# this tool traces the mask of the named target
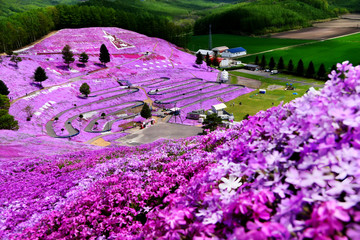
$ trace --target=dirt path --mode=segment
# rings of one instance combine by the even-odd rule
[[[232,75],[230,71],[229,74],[229,75],[233,77],[236,77],[237,79],[237,84],[247,86],[245,87],[256,89],[260,88],[261,85],[261,81],[256,80],[243,77],[234,75],[233,73]]]
[[[285,83],[293,83],[303,85],[307,85],[315,87],[323,87],[323,84],[319,84],[307,82],[306,81],[296,80],[290,78],[280,77],[276,75],[272,75],[268,72],[260,71],[253,71],[242,69],[238,69],[240,70],[235,70],[233,71],[241,72],[254,75],[260,76],[277,80],[281,81]]]
[[[288,31],[280,33],[276,33],[271,36],[274,38],[283,38],[298,39],[321,40],[326,40],[342,36],[356,33],[360,32],[360,14],[346,14],[337,19],[334,19],[329,21],[315,22],[312,27],[295,30]]]

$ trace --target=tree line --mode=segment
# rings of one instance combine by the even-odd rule
[[[185,27],[176,25],[166,18],[161,16],[156,16],[145,11],[131,12],[127,12],[120,10],[114,10],[113,8],[98,6],[76,5],[70,6],[62,5],[57,6],[37,9],[15,14],[7,18],[0,20],[0,52],[6,52],[23,47],[47,34],[51,31],[66,28],[99,27],[118,27],[135,31],[149,36],[163,38],[179,46],[185,46],[190,37],[191,27]]]
[[[0,80],[0,129],[18,130],[18,123],[14,118],[14,117],[9,114],[10,103],[8,97],[6,96],[10,93],[7,87],[4,82]]]
[[[267,62],[265,55],[262,55],[261,61],[258,56],[257,54],[254,63],[259,66],[263,69],[269,68],[269,70],[271,70],[275,69],[281,72],[284,72],[289,74],[293,74],[298,76],[310,78],[315,78],[321,80],[327,80],[327,76],[329,73],[326,69],[325,65],[322,62],[316,72],[314,65],[312,61],[310,61],[308,66],[306,69],[303,62],[301,58],[295,67],[295,64],[294,64],[292,59],[291,58],[286,66],[282,57],[280,57],[277,63],[273,57],[270,58],[269,62]],[[334,64],[329,72],[333,71],[331,70],[336,70],[336,66]]]

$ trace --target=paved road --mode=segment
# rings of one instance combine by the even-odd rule
[[[310,83],[310,82],[298,80],[293,79],[284,77],[281,77],[277,75],[276,74],[272,75],[268,72],[260,71],[253,71],[242,69],[234,70],[234,71],[241,72],[254,75],[265,77],[273,79],[282,81],[285,83],[291,83],[303,85],[307,85],[315,87],[323,87],[323,84]],[[231,74],[231,71],[230,72]]]
[[[153,142],[159,139],[176,139],[188,137],[197,135],[202,132],[202,128],[194,126],[180,125],[181,124],[164,123],[160,122],[152,126],[135,132],[131,134],[117,140],[121,145],[136,146],[144,144]]]
[[[79,133],[79,130],[74,128],[71,123],[73,120],[77,118],[77,116],[73,116],[73,117],[67,119],[65,123],[65,127],[69,134],[67,135],[61,136],[56,134],[54,130],[53,125],[54,120],[49,120],[46,124],[46,130],[49,136],[56,137],[63,137],[61,138],[73,136]],[[58,118],[59,118],[66,113],[72,110],[77,109],[84,107],[90,106],[90,105],[99,103],[111,100],[123,96],[139,91],[139,89],[137,88],[130,88],[133,90],[131,91],[119,94],[99,100],[92,102],[79,106],[74,107],[63,111],[54,116],[53,119]],[[115,106],[112,106],[108,107],[94,110],[88,111],[87,112],[90,112],[98,110],[104,110],[109,108],[113,108]],[[119,89],[122,91],[126,91],[130,89],[128,89]],[[119,105],[128,104],[126,103],[121,103],[123,104],[119,104]],[[86,113],[86,112],[83,112],[83,114]],[[70,124],[67,123],[70,122]]]

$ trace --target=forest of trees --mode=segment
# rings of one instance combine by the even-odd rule
[[[58,5],[35,9],[17,13],[5,18],[3,15],[0,19],[0,52],[8,52],[22,47],[42,37],[51,31],[66,28],[97,27],[118,27],[138,32],[149,36],[162,38],[182,47],[186,47],[187,43],[192,35],[207,34],[209,25],[211,22],[213,33],[254,34],[265,34],[271,32],[280,31],[309,26],[312,20],[334,17],[346,11],[328,4],[327,0],[291,0],[273,1],[267,0],[245,1],[214,10],[212,14],[205,14],[195,22],[194,26],[189,23],[175,24],[171,17],[165,15],[152,13],[141,8],[140,2],[120,0],[113,1],[105,0],[88,0],[75,5]],[[332,2],[340,2],[337,0],[328,0]]]
[[[190,37],[191,27],[183,27],[176,25],[166,18],[161,16],[156,16],[147,12],[136,12],[134,13],[101,6],[89,6],[85,5],[75,5],[71,6],[65,5],[60,5],[53,7],[42,8],[15,14],[7,18],[0,20],[0,52],[4,52],[20,48],[38,39],[53,30],[68,28],[95,27],[104,27],[109,26],[114,27],[118,27],[135,31],[146,35],[165,39],[179,46],[185,46]]]
[[[195,35],[204,34],[208,34],[209,24],[212,24],[212,31],[215,33],[248,34],[264,34],[272,32],[289,30],[291,29],[310,26],[312,20],[335,17],[346,10],[328,6],[328,2],[325,0],[294,0],[274,1],[260,0],[260,1],[240,3],[233,6],[222,11],[211,14],[197,20],[194,27],[194,31]]]

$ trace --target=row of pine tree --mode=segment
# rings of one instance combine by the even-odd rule
[[[292,59],[291,58],[286,66],[282,57],[280,57],[278,63],[276,63],[274,58],[272,56],[268,64],[265,55],[262,55],[262,57],[260,61],[258,55],[257,55],[255,59],[255,64],[260,66],[262,69],[266,69],[268,66],[269,70],[271,70],[276,69],[281,72],[285,72],[290,74],[294,74],[298,76],[310,78],[315,78],[321,80],[326,80],[327,78],[328,72],[327,72],[324,64],[322,63],[319,68],[317,72],[316,71],[314,65],[312,61],[310,61],[308,67],[305,69],[302,59],[299,60],[296,66],[295,68],[295,66]],[[331,69],[331,71],[336,69],[334,64]]]

